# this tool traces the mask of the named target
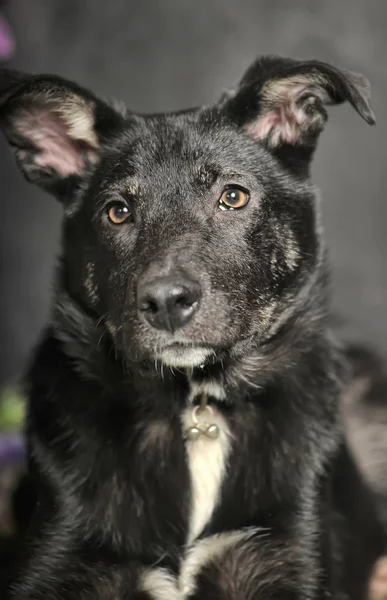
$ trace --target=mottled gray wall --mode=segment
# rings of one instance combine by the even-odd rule
[[[384,262],[387,257],[387,204],[385,199],[387,120],[386,115],[387,71],[385,64],[387,53],[387,4],[385,0],[146,0],[140,2],[128,0],[11,0],[10,14],[18,35],[18,52],[13,65],[26,70],[53,72],[78,80],[105,96],[124,99],[131,108],[146,111],[168,110],[211,101],[224,88],[235,82],[249,62],[261,53],[277,53],[297,57],[314,57],[366,73],[372,83],[374,108],[378,119],[376,128],[368,128],[348,106],[333,109],[329,126],[323,136],[315,163],[315,178],[323,193],[324,218],[334,269],[335,305],[348,321],[348,334],[364,338],[387,349],[387,273]],[[0,280],[1,298],[0,327],[1,379],[17,373],[37,335],[47,314],[52,265],[58,246],[60,210],[50,198],[33,189],[22,181],[2,142],[0,146],[1,244]]]

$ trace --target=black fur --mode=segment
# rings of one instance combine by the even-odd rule
[[[339,397],[346,374],[345,360],[330,331],[329,279],[314,187],[309,178],[310,161],[326,117],[325,105],[348,100],[366,121],[373,123],[367,83],[361,76],[345,73],[317,61],[301,62],[266,57],[253,64],[236,89],[225,94],[216,105],[173,114],[142,116],[119,112],[76,85],[55,77],[1,73],[0,123],[27,178],[55,194],[64,205],[63,239],[51,320],[36,351],[27,378],[29,396],[28,431],[30,465],[38,496],[25,563],[16,580],[9,597],[20,599],[103,600],[165,598],[161,590],[150,597],[139,584],[145,568],[163,568],[178,578],[185,556],[191,497],[191,485],[181,417],[191,391],[212,380],[225,391],[225,400],[209,399],[228,423],[233,438],[218,504],[199,538],[237,530],[254,531],[209,560],[197,573],[195,599],[364,599],[370,569],[384,542],[366,489],[346,448],[339,411]],[[173,331],[153,328],[139,310],[138,289],[172,279],[200,284],[201,298],[189,323]],[[221,191],[231,186],[249,191],[250,201],[243,209],[219,211]],[[132,217],[120,226],[110,224],[105,212],[117,201],[128,208]]]

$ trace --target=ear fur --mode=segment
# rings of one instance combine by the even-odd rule
[[[119,127],[123,120],[122,116],[111,107],[80,86],[59,77],[49,76],[28,76],[14,71],[0,70],[0,126],[14,152],[18,165],[28,180],[41,186],[63,200],[63,192],[70,193],[91,166],[99,162],[101,146]]]
[[[306,165],[310,160],[316,145],[318,137],[324,126],[327,119],[326,106],[348,101],[363,119],[369,124],[375,124],[375,118],[370,105],[370,87],[366,78],[359,74],[339,70],[325,63],[317,61],[299,61],[277,57],[263,57],[256,61],[243,76],[236,90],[223,98],[220,109],[228,118],[283,159],[295,160]]]

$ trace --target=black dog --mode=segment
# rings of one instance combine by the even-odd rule
[[[284,599],[365,598],[370,567],[382,547],[383,537],[373,516],[373,508],[344,442],[338,403],[346,365],[330,331],[328,272],[314,188],[309,177],[311,159],[326,118],[325,105],[349,101],[364,120],[372,125],[368,83],[362,76],[343,72],[317,61],[302,62],[270,57],[254,62],[236,89],[224,94],[217,104],[178,113],[146,116],[120,112],[77,85],[53,76],[26,76],[7,71],[1,73],[0,124],[26,177],[58,197],[64,208],[63,240],[51,321],[37,350],[28,375],[29,396],[28,429],[30,468],[38,494],[28,555],[12,590],[12,598],[42,600]]]

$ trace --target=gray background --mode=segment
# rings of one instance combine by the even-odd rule
[[[386,152],[387,108],[387,1],[382,0],[144,0],[137,2],[127,0],[11,0],[8,14],[17,32],[18,46],[13,66],[30,71],[54,72],[74,79],[105,96],[124,99],[132,109],[143,111],[169,110],[214,100],[222,89],[234,83],[252,60],[261,53],[275,53],[304,58],[317,58],[365,73],[372,83],[374,108],[377,116],[377,126],[371,129],[347,106],[332,109],[330,123],[322,137],[314,168],[315,180],[322,191],[324,219],[334,271],[334,305],[346,322],[343,334],[367,341],[387,351],[387,271],[384,265],[387,254]],[[0,241],[0,380],[4,381],[20,371],[46,317],[49,303],[51,273],[58,247],[60,210],[53,200],[26,184],[18,173],[2,139],[0,145],[0,190],[1,198]]]

